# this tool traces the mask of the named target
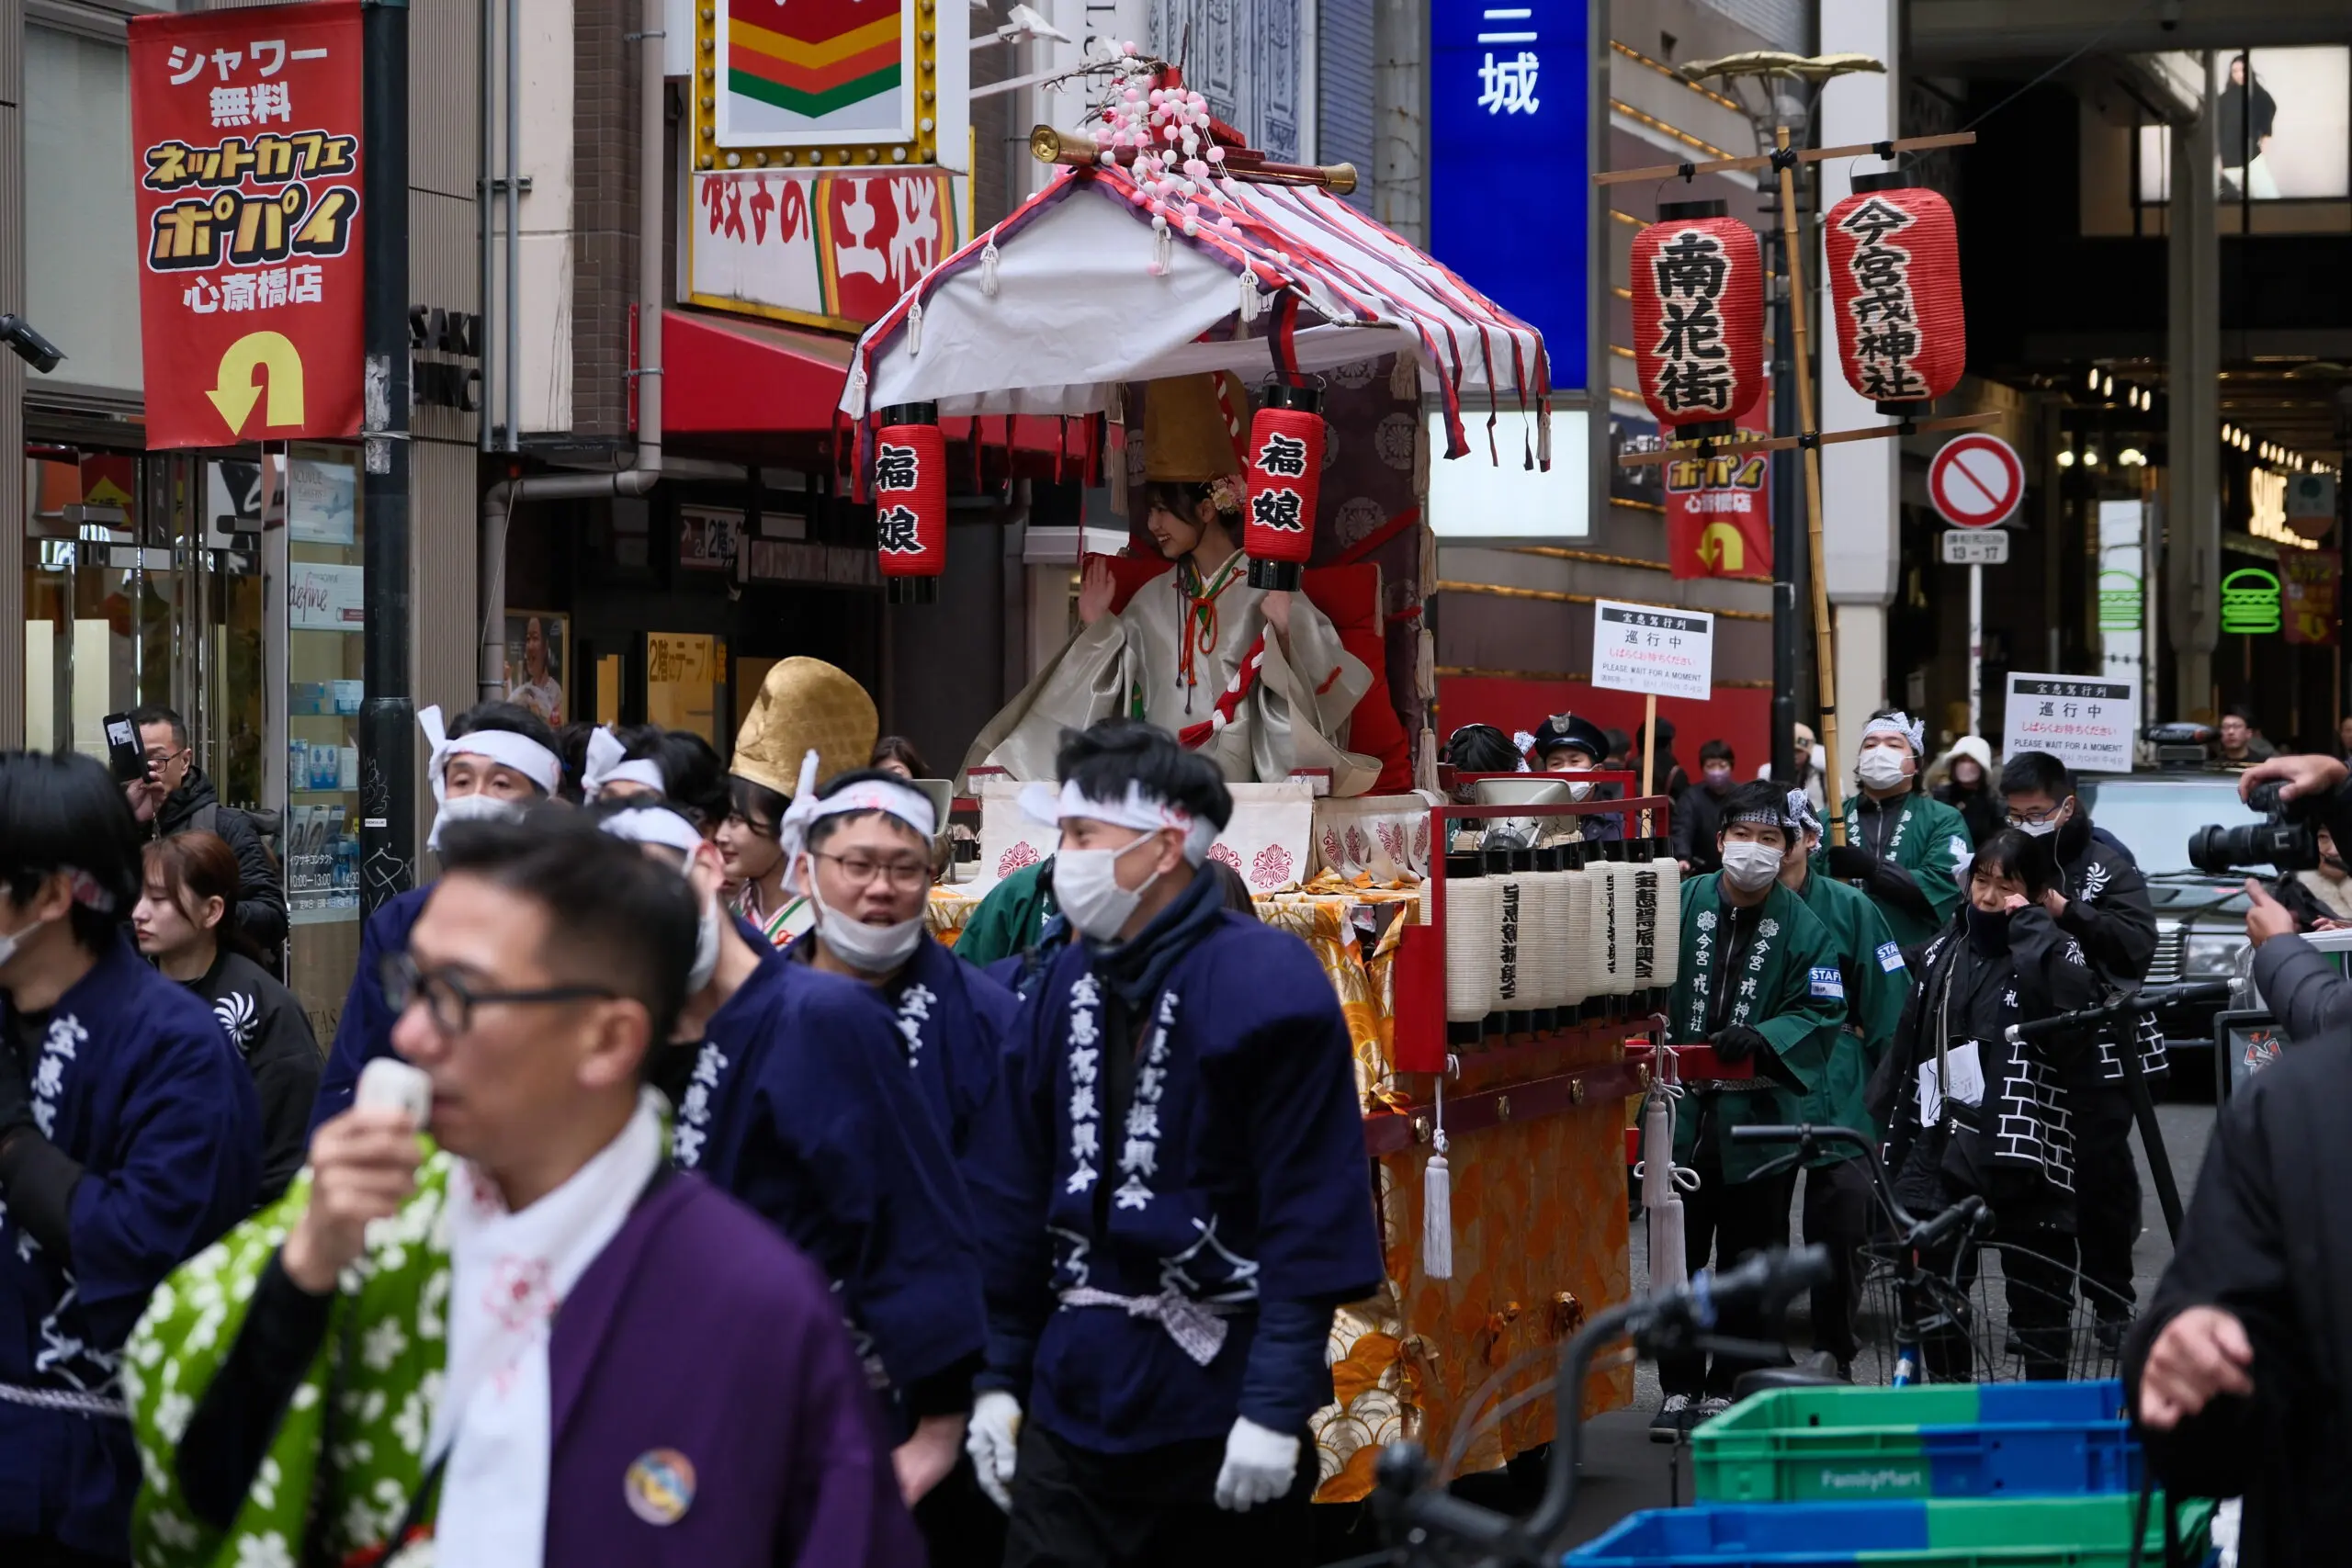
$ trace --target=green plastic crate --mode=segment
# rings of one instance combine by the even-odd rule
[[[2141,1477],[2142,1457],[2127,1426],[2121,1383],[2108,1380],[2080,1382],[1931,1385],[1908,1389],[1814,1387],[1782,1389],[1753,1396],[1701,1427],[1693,1436],[1695,1495],[1706,1502],[1858,1502],[1918,1498],[1987,1498],[2136,1492]]]

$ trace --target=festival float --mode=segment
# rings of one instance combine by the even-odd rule
[[[1547,465],[1550,383],[1540,334],[1346,201],[1354,171],[1272,163],[1211,114],[1174,67],[1125,48],[1096,56],[1079,75],[1096,108],[1083,130],[1036,128],[1031,152],[1057,167],[1046,188],[943,261],[866,331],[855,347],[841,411],[855,427],[853,477],[877,503],[878,546],[895,598],[919,602],[947,562],[935,468],[940,420],[1057,418],[1129,528],[1130,549],[1086,564],[1109,575],[1113,615],[1177,570],[1155,550],[1129,486],[1172,471],[1176,406],[1212,395],[1225,436],[1250,583],[1226,607],[1295,590],[1368,679],[1336,726],[1306,712],[1330,691],[1290,615],[1285,651],[1256,618],[1217,615],[1218,584],[1179,588],[1177,656],[1231,665],[1176,728],[1226,766],[1238,809],[1212,854],[1242,876],[1265,917],[1314,946],[1350,1020],[1387,1252],[1385,1290],[1340,1314],[1332,1350],[1338,1403],[1317,1418],[1324,1502],[1364,1497],[1381,1449],[1403,1438],[1459,1446],[1462,1471],[1490,1469],[1552,1436],[1546,1385],[1554,1351],[1588,1312],[1628,1295],[1627,1129],[1678,964],[1677,867],[1665,852],[1668,805],[1629,773],[1589,774],[1580,801],[1556,775],[1453,776],[1428,726],[1435,683],[1421,596],[1436,581],[1433,536],[1422,518],[1432,445],[1446,460]],[[1050,670],[983,734],[958,787],[979,809],[978,875],[934,897],[933,927],[951,942],[981,895],[1051,854],[1053,840],[1013,804],[1021,779],[1050,773],[1050,744],[1023,746],[1022,725],[1088,716],[1041,696],[1062,673]],[[1294,722],[1282,746],[1233,742],[1265,709],[1271,686]],[[1589,1411],[1628,1403],[1632,1371],[1622,1364],[1591,1380]],[[1497,443],[1493,414],[1508,407],[1527,415],[1525,441]],[[1622,831],[1589,842],[1579,827],[1603,816]]]

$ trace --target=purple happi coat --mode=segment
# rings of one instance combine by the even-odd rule
[[[696,1176],[681,1172],[650,1193],[579,1280],[557,1316],[549,1351],[554,1435],[544,1562],[568,1568],[922,1568],[925,1549],[901,1504],[881,1418],[824,1278],[764,1221]],[[686,1506],[670,1522],[653,1523],[631,1495],[631,1472],[650,1460]]]

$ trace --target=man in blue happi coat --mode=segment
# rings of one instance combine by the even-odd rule
[[[1376,1290],[1383,1274],[1349,1038],[1336,996],[1310,951],[1295,937],[1225,909],[1220,886],[1201,867],[1233,804],[1216,766],[1150,725],[1116,718],[1064,737],[1056,785],[1030,785],[1023,807],[1061,827],[1054,890],[1080,939],[1062,950],[1015,1021],[997,1091],[967,1160],[989,1273],[989,1353],[970,1441],[984,1483],[1011,1514],[1006,1566],[1272,1563],[1310,1561],[1309,1499],[1319,1478],[1306,1424],[1333,1393],[1325,1349],[1334,1307]]]
[[[175,1265],[221,1235],[252,1209],[261,1175],[261,1113],[250,1074],[206,1005],[140,958],[122,925],[141,889],[140,829],[104,766],[85,757],[0,754],[0,1563],[27,1568],[128,1562],[130,1506],[140,1477],[119,1383],[121,1348],[154,1288]]]
[[[532,805],[554,796],[563,774],[555,735],[542,718],[518,705],[491,700],[468,708],[445,728],[438,705],[422,710],[418,722],[430,749],[427,766],[437,808],[426,848],[435,849],[444,825],[464,820],[518,820]],[[368,918],[362,929],[359,960],[341,1011],[311,1114],[311,1129],[350,1108],[359,1075],[368,1061],[392,1055],[391,1032],[398,1015],[385,998],[380,975],[384,958],[402,952],[432,886],[424,883],[390,899]]]
[[[804,781],[779,826],[785,852],[792,860],[786,886],[809,898],[816,920],[808,934],[784,951],[786,960],[874,987],[892,1009],[899,1045],[927,1110],[959,1162],[967,1156],[976,1117],[994,1087],[1003,1040],[1020,1002],[1011,990],[956,956],[929,934],[926,924],[935,816],[933,799],[900,775],[877,768],[839,774],[820,786]],[[928,1487],[914,1508],[930,1547],[933,1568],[994,1568],[1002,1561],[1004,1517],[985,1497],[962,1448],[963,1429],[933,1417],[933,1432],[954,1438],[947,1450],[920,1449],[927,1466],[953,1465],[951,1474],[919,1476]]]
[[[720,852],[666,804],[633,801],[602,815],[605,829],[683,865],[701,906],[702,933],[669,1066],[653,1076],[676,1104],[673,1156],[759,1213],[815,1262],[831,1282],[873,1385],[893,1406],[898,1427],[894,1458],[904,1498],[913,1505],[954,1468],[985,1334],[979,1269],[968,1204],[947,1141],[904,1054],[891,1009],[873,987],[787,961],[751,927],[723,911]]]

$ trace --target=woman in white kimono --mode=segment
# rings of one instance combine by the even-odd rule
[[[1091,563],[1080,584],[1079,636],[981,732],[965,766],[1001,766],[1021,780],[1052,779],[1061,732],[1114,716],[1138,717],[1163,728],[1216,761],[1229,782],[1280,781],[1295,770],[1329,769],[1335,795],[1360,795],[1380,773],[1378,760],[1344,750],[1349,716],[1371,684],[1371,671],[1343,648],[1331,621],[1301,595],[1253,587],[1239,543],[1245,493],[1236,443],[1249,405],[1231,381],[1221,397],[1215,377],[1200,376],[1151,382],[1145,398],[1147,525],[1158,548],[1176,568],[1140,587],[1115,615],[1110,613],[1114,583],[1105,562]]]

